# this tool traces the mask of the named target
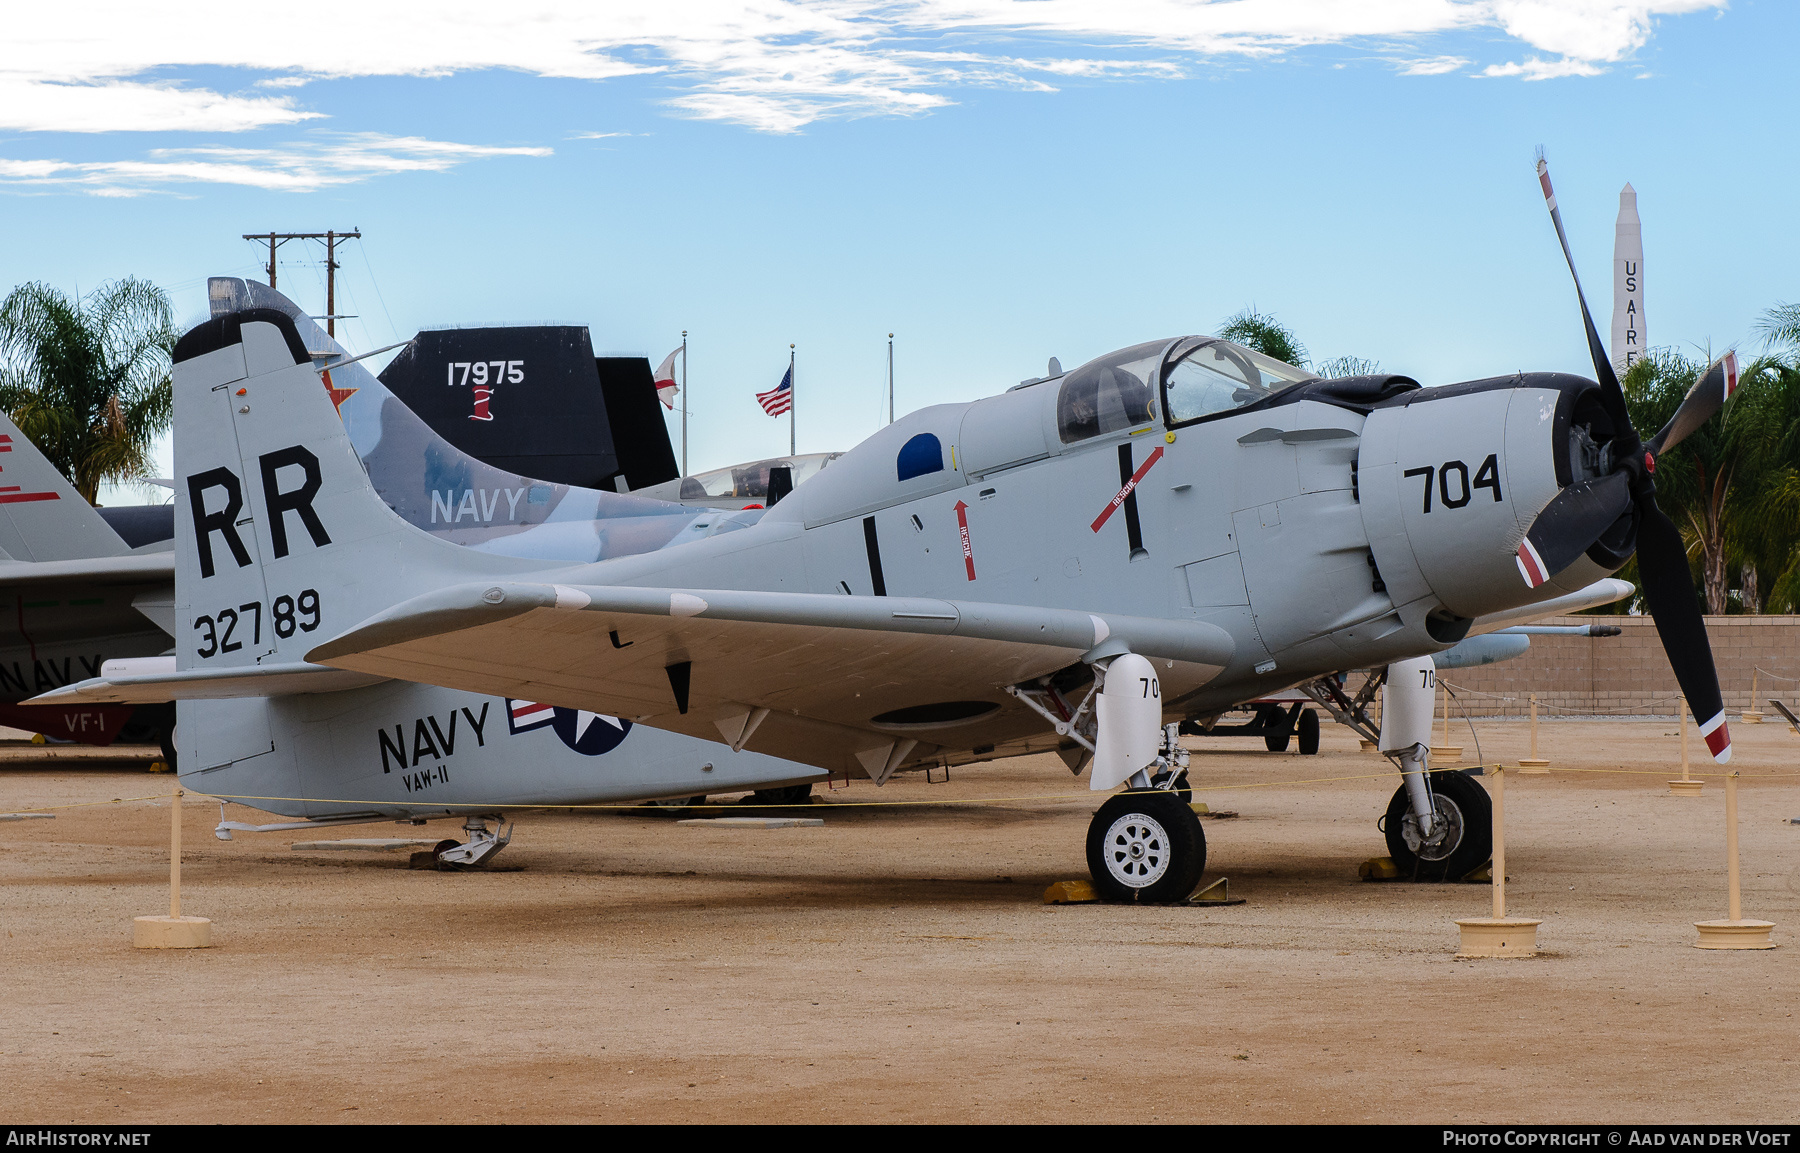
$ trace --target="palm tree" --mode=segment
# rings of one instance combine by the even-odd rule
[[[0,304],[0,405],[91,504],[102,483],[143,477],[149,473],[149,456],[154,439],[172,423],[171,351],[178,335],[168,294],[148,281],[129,277],[103,285],[85,298],[72,299],[46,283],[34,282],[16,287]]]
[[[1380,370],[1379,361],[1346,355],[1327,359],[1313,366],[1319,376],[1325,378],[1336,378],[1377,374]]]
[[[1700,585],[1707,614],[1724,614],[1729,606],[1729,567],[1738,566],[1743,611],[1760,612],[1759,577],[1766,572],[1787,585],[1800,514],[1800,372],[1767,356],[1753,362],[1741,372],[1739,389],[1718,416],[1657,459],[1654,477],[1660,506],[1680,525],[1700,560]],[[1668,349],[1653,350],[1633,366],[1622,382],[1634,424],[1640,429],[1658,429],[1672,415],[1705,366]]]
[[[1296,367],[1306,367],[1308,354],[1293,332],[1281,324],[1271,315],[1258,313],[1254,308],[1247,308],[1222,323],[1218,336]]]

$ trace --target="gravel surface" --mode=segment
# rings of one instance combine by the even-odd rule
[[[1196,798],[1237,817],[1207,819],[1208,881],[1222,874],[1247,905],[1215,909],[1042,905],[1048,884],[1086,875],[1082,843],[1095,800],[1050,756],[958,769],[949,783],[854,784],[805,811],[825,826],[768,830],[684,825],[648,812],[524,812],[495,872],[409,871],[406,853],[293,853],[293,840],[454,834],[453,822],[211,837],[219,805],[190,796],[184,810],[184,912],[213,918],[216,948],[188,953],[132,950],[131,917],[167,912],[168,777],[100,770],[0,770],[0,810],[127,799],[0,826],[6,993],[0,1000],[0,1118],[7,1122],[1097,1121],[1506,1122],[1794,1122],[1800,1081],[1794,1014],[1800,967],[1800,825],[1800,739],[1783,724],[1736,725],[1745,915],[1775,921],[1776,951],[1696,951],[1693,921],[1725,916],[1723,784],[1695,800],[1664,796],[1679,759],[1673,719],[1546,724],[1541,747],[1559,772],[1507,779],[1509,913],[1543,919],[1537,959],[1457,962],[1455,918],[1489,914],[1486,886],[1358,882],[1357,864],[1386,852],[1374,824],[1397,782],[1387,763],[1329,724],[1320,756],[1263,753],[1257,740],[1195,739]],[[1487,759],[1524,755],[1523,722],[1479,722]]]

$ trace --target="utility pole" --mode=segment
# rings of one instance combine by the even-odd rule
[[[327,334],[335,339],[335,321],[338,317],[335,308],[335,272],[339,266],[335,259],[336,243],[350,239],[360,239],[362,234],[357,229],[347,232],[285,234],[272,232],[265,234],[243,234],[244,239],[267,243],[269,247],[269,260],[266,268],[271,289],[276,286],[276,250],[282,243],[294,239],[323,240],[327,247],[327,297],[326,308]]]
[[[681,346],[682,364],[682,376],[681,393],[682,401],[681,424],[681,474],[684,478],[690,475],[688,471],[688,398],[689,381],[687,355],[688,331],[683,329]]]

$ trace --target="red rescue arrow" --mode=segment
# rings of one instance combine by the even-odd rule
[[[1097,534],[1117,508],[1121,507],[1153,465],[1163,456],[1163,446],[1157,446],[1142,465],[1136,471],[1097,518],[1091,524],[1091,530]]]
[[[967,580],[972,581],[976,579],[975,567],[973,562],[971,537],[966,515],[967,505],[960,499],[954,507],[958,517],[960,539],[966,570]]]

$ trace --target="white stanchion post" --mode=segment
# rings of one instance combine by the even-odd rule
[[[134,918],[133,943],[136,948],[180,949],[209,947],[211,922],[206,918],[184,916],[181,911],[181,811],[184,792],[178,785],[171,796],[170,912],[167,916],[147,916]]]
[[[1726,842],[1728,885],[1728,919],[1694,923],[1700,935],[1695,947],[1705,949],[1730,950],[1762,950],[1778,947],[1769,938],[1773,922],[1742,918],[1737,812],[1737,785],[1739,774],[1734,770],[1726,776]]]
[[[1456,956],[1463,958],[1513,958],[1534,956],[1536,951],[1536,932],[1541,920],[1506,917],[1505,909],[1504,788],[1506,769],[1496,765],[1493,776],[1492,815],[1492,917],[1459,920],[1460,946]]]

